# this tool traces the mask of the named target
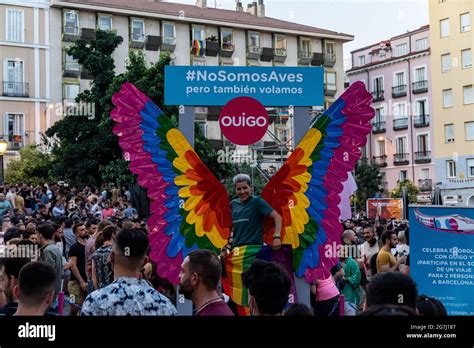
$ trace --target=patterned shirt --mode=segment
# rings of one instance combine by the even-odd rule
[[[176,309],[170,301],[156,290],[148,285],[146,281],[141,279],[126,277],[121,277],[102,289],[98,289],[87,296],[82,307],[81,315],[86,316],[123,316],[127,315],[134,316],[162,316],[177,315]]]
[[[112,249],[112,245],[105,245],[96,250],[93,255],[93,259],[95,270],[96,279],[97,279],[98,288],[102,288],[110,284],[113,280],[113,271],[112,266],[109,260],[109,256]]]

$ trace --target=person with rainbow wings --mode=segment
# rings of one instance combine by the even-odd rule
[[[148,221],[151,250],[150,257],[156,263],[159,276],[167,279],[175,285],[179,284],[178,277],[182,260],[194,249],[208,249],[218,253],[228,244],[232,228],[232,212],[228,194],[224,186],[205,165],[183,135],[157,105],[131,83],[124,83],[120,91],[113,96],[112,100],[115,107],[110,116],[117,124],[113,129],[126,158],[130,160],[130,171],[138,176],[138,183],[147,190],[151,203],[151,216]],[[292,271],[299,277],[304,277],[309,284],[331,276],[330,270],[338,261],[337,255],[325,255],[325,246],[341,243],[342,227],[339,221],[340,211],[338,207],[344,182],[361,156],[360,148],[364,146],[371,128],[370,122],[375,113],[371,107],[372,97],[361,81],[350,86],[334,104],[318,118],[280,169],[265,186],[260,196],[281,218],[280,240],[283,247],[291,248],[292,258]],[[223,262],[226,275],[222,280],[224,290],[238,305],[247,306],[248,292],[242,285],[241,274],[255,259],[262,249],[262,245],[243,245],[232,250]],[[262,239],[266,245],[279,247],[277,241],[274,245],[279,226],[275,226],[276,218],[267,215],[263,218]]]

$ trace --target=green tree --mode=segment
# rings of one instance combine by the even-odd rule
[[[356,192],[356,205],[358,209],[365,209],[367,199],[373,197],[380,192],[380,187],[382,183],[382,180],[378,166],[374,164],[370,164],[366,158],[362,158],[359,164],[356,165],[355,175],[355,179],[358,188]]]
[[[34,185],[42,184],[56,181],[56,178],[52,176],[50,170],[53,160],[48,154],[42,152],[39,148],[34,145],[28,145],[20,150],[20,158],[11,160],[8,165],[5,175],[6,181],[12,183],[30,182]]]
[[[93,77],[90,90],[85,91],[78,96],[77,101],[92,103],[95,107],[95,119],[87,119],[86,117],[68,116],[55,124],[47,131],[46,135],[57,140],[52,146],[52,151],[56,159],[53,167],[54,173],[70,182],[78,184],[99,184],[105,182],[114,182],[118,184],[128,184],[137,182],[135,176],[130,173],[127,162],[123,159],[121,150],[118,144],[118,138],[111,132],[115,123],[110,118],[110,113],[113,109],[112,96],[119,91],[124,82],[131,82],[141,90],[163,110],[164,114],[176,122],[178,113],[177,106],[164,106],[164,67],[170,64],[171,57],[168,53],[162,53],[158,62],[148,65],[142,52],[130,53],[125,72],[117,76],[113,73],[115,68],[112,57],[113,50],[124,40],[114,33],[96,30],[96,39],[89,43],[79,39],[67,52],[78,60]],[[232,167],[227,164],[218,163],[216,151],[211,147],[207,139],[197,131],[195,145],[196,152],[200,155],[203,161],[219,179],[230,176]]]
[[[420,190],[413,182],[409,180],[406,180],[402,182],[399,182],[396,188],[391,192],[390,196],[393,198],[402,198],[402,187],[406,187],[407,188],[407,192],[408,198],[410,204],[418,202],[417,201],[417,194],[419,194]]]

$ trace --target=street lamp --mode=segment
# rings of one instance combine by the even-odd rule
[[[8,141],[4,140],[5,139],[0,139],[0,182],[3,183],[4,181],[4,155],[8,147]]]

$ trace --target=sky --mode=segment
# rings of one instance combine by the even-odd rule
[[[344,44],[344,59],[350,58],[350,51],[372,44],[376,43],[418,28],[429,23],[428,0],[300,0],[265,0],[266,16],[354,35],[354,41]],[[208,0],[208,7],[215,7],[226,9],[235,9],[235,0]],[[195,4],[195,0],[171,0],[175,2],[190,4]],[[241,0],[245,9],[251,0]]]

